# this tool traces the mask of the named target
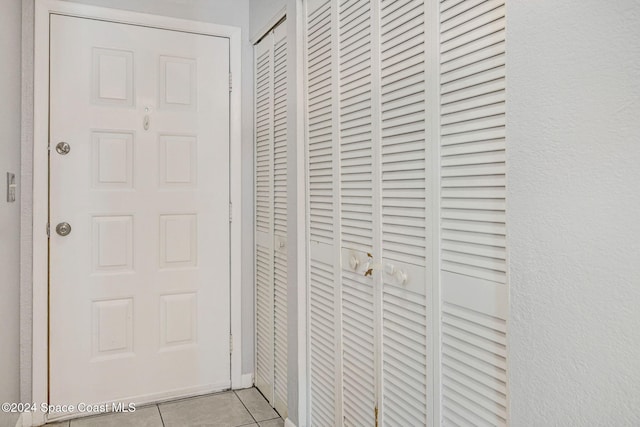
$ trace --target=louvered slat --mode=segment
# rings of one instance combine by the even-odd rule
[[[504,244],[505,154],[505,103],[504,99],[505,81],[505,22],[503,2],[477,2],[464,5],[463,11],[455,7],[441,12],[441,86],[442,104],[441,108],[442,178],[441,185],[443,230],[442,251],[443,270],[500,283],[506,282],[506,253]]]
[[[286,54],[287,44],[285,38],[275,45],[274,52],[274,91],[273,114],[274,118],[273,122],[274,158],[274,234],[277,236],[286,236],[287,230],[287,113],[287,93]]]
[[[310,232],[311,240],[329,244],[333,243],[333,182],[332,135],[331,84],[331,4],[328,0],[309,14],[308,27],[308,152],[309,187]]]
[[[259,245],[256,247],[256,385],[267,398],[271,400],[273,384],[273,365],[274,361],[273,350],[273,322],[274,318],[273,305],[273,276],[272,272],[273,264],[271,253],[271,248],[265,248]]]
[[[272,224],[271,177],[271,161],[272,127],[271,111],[272,105],[272,52],[269,48],[257,56],[256,77],[256,189],[256,230],[267,234],[271,233]]]
[[[362,274],[343,273],[342,294],[342,313],[343,323],[342,330],[344,425],[349,426],[371,425],[375,423],[374,414],[376,381],[374,367],[375,360],[374,351],[374,328],[373,289],[370,283],[362,284]]]
[[[274,350],[274,406],[280,415],[286,418],[288,413],[287,408],[287,298],[287,257],[284,251],[276,250],[274,262],[275,267],[274,282]]]
[[[493,318],[485,314],[464,307],[451,304],[444,304],[443,313],[442,363],[443,367],[443,398],[445,402],[445,412],[450,411],[461,417],[471,418],[479,424],[490,425],[506,425],[507,412],[506,391],[506,323],[503,319]]]
[[[426,301],[423,295],[417,294],[395,287],[386,287],[383,296],[383,400],[384,424],[390,426],[411,426],[426,425],[426,383],[427,377],[426,368]]]
[[[372,213],[373,203],[372,160],[371,49],[371,15],[370,2],[366,0],[341,0],[339,9],[340,49],[340,165],[341,192],[342,247],[368,252],[372,252]]]
[[[333,284],[333,266],[312,259],[310,263],[310,284],[309,288],[310,298],[309,329],[310,375],[311,425],[320,427],[331,426],[335,425],[335,389],[334,376],[336,371],[335,360],[335,315],[334,302],[336,297]]]
[[[425,117],[424,6],[422,1],[410,0],[390,1],[381,1],[381,82],[382,186],[382,235],[383,259],[426,266],[426,172]]]

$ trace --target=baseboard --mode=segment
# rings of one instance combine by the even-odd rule
[[[296,427],[296,425],[288,418],[287,417],[284,423],[284,427]]]
[[[32,413],[30,412],[24,412],[26,413],[21,413],[17,420],[16,421],[15,427],[31,427],[33,423],[32,422]]]
[[[241,383],[239,388],[243,389],[253,387],[254,383],[254,378],[253,373],[248,373],[250,374],[243,374],[241,377]]]

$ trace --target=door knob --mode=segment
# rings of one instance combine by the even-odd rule
[[[56,232],[61,236],[66,236],[71,233],[71,228],[70,224],[66,222],[61,222],[63,223],[59,223],[56,227]]]
[[[56,146],[56,151],[58,154],[65,155],[69,153],[70,151],[70,145],[66,142],[59,142]]]

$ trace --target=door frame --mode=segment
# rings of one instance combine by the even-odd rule
[[[228,38],[230,43],[230,70],[238,83],[241,79],[241,28],[235,27],[86,5],[57,0],[36,0],[35,4],[33,141],[33,233],[32,237],[33,264],[32,375],[32,402],[48,402],[49,374],[48,358],[49,352],[49,254],[49,242],[46,230],[49,212],[49,178],[48,155],[49,120],[49,68],[50,14],[57,14],[192,33]],[[230,94],[230,219],[235,218],[230,224],[230,330],[233,338],[231,360],[231,389],[242,387],[241,276],[241,209],[242,205],[241,188],[241,86],[236,84]],[[33,425],[44,424],[46,415],[38,410],[31,415]]]

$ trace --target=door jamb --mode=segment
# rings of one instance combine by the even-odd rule
[[[32,359],[32,402],[48,403],[48,328],[48,249],[49,245],[46,229],[49,208],[48,191],[49,87],[49,40],[50,36],[49,19],[51,14],[59,14],[103,20],[228,38],[230,42],[230,71],[240,82],[241,70],[241,29],[236,27],[85,5],[58,0],[36,0],[35,4],[33,152],[33,258],[32,276],[33,280]],[[241,185],[242,178],[241,167],[241,87],[237,83],[230,94],[230,201],[231,217],[237,219],[230,224],[230,284],[231,334],[233,338],[233,349],[231,357],[231,389],[242,387],[241,271],[241,214],[242,210]],[[32,425],[44,424],[46,414],[38,410],[30,416]]]

